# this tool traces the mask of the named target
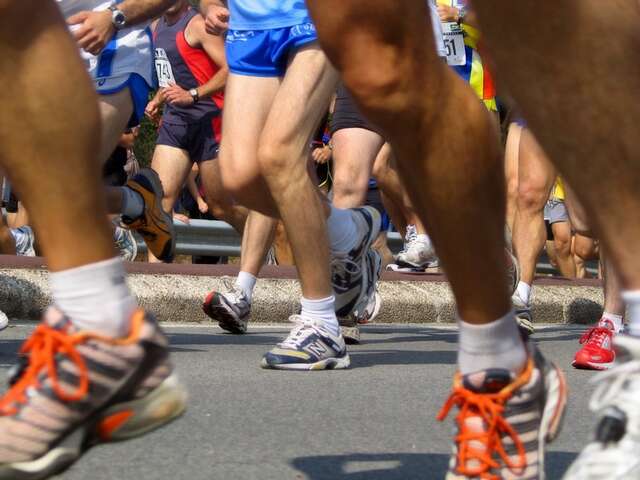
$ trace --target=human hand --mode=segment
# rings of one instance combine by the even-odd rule
[[[116,30],[112,22],[112,13],[108,10],[96,12],[88,11],[81,11],[67,19],[67,24],[76,28],[72,28],[73,35],[80,48],[93,55],[98,55],[104,48],[114,35]]]
[[[320,164],[326,164],[331,158],[332,154],[331,149],[327,146],[323,146],[325,147],[315,148],[312,152],[312,157],[315,163]]]
[[[163,90],[163,94],[166,102],[172,105],[184,107],[191,106],[194,102],[193,98],[188,91],[182,88],[175,84],[173,84]]]
[[[205,200],[201,197],[200,196],[197,200],[198,207],[199,211],[203,214],[205,214],[209,211],[209,207]]]
[[[220,35],[229,28],[229,20],[230,14],[228,9],[221,5],[211,5],[204,16],[205,20],[205,26],[207,33],[214,35]]]
[[[437,10],[440,17],[441,21],[446,22],[457,22],[459,15],[459,10],[454,7],[443,5],[438,5]]]

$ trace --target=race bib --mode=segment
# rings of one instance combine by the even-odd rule
[[[444,46],[445,44],[447,63],[451,66],[463,66],[467,64],[466,51],[464,41],[464,33],[461,27],[456,22],[447,22],[442,24],[443,30]]]
[[[155,63],[158,80],[158,83],[161,88],[165,88],[171,85],[176,83],[170,63],[167,55],[165,50],[161,48],[155,48]]]

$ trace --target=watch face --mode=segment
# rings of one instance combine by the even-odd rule
[[[125,14],[120,11],[115,11],[113,14],[113,21],[115,25],[121,27],[125,25],[126,19]]]

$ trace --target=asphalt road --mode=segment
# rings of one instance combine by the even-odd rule
[[[67,480],[236,480],[378,480],[443,479],[448,459],[454,414],[442,424],[434,418],[447,396],[455,366],[455,330],[432,326],[367,326],[362,345],[351,348],[352,369],[345,371],[290,373],[259,369],[260,356],[286,333],[286,327],[257,329],[242,337],[225,334],[215,327],[169,327],[174,361],[191,394],[189,409],[184,417],[163,429],[137,440],[93,449],[59,479]],[[569,364],[576,347],[581,328],[563,326],[544,329],[535,335],[544,354],[562,366],[568,376],[570,388],[569,410],[561,436],[551,447],[547,457],[547,473],[550,480],[559,479],[588,437],[593,421],[586,407],[592,388],[586,383],[593,373],[573,370]],[[31,327],[13,326],[0,335],[0,368],[3,376],[14,359],[14,354]]]

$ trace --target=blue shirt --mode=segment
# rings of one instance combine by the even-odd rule
[[[306,23],[311,22],[311,20],[304,0],[229,0],[228,5],[230,12],[230,29],[235,30],[262,30],[283,28]]]

